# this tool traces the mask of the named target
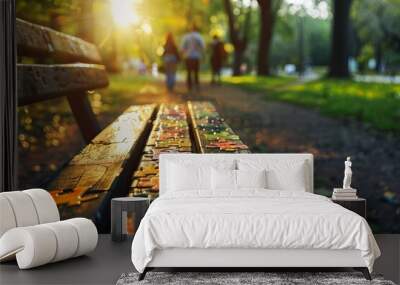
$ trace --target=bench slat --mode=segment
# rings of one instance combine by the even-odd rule
[[[159,176],[158,167],[160,154],[168,152],[192,152],[192,146],[187,118],[187,112],[185,104],[162,104],[159,111],[143,153],[142,159],[138,168],[133,174],[131,187],[129,196],[142,196],[154,198],[158,195],[159,187]]]
[[[103,66],[91,64],[72,64],[50,65],[40,65],[18,64],[18,102],[19,106],[25,105],[58,97],[68,95],[72,95],[75,93],[81,93],[90,90],[107,87],[109,82],[106,71]]]
[[[219,114],[213,104],[209,102],[188,102],[188,106],[192,127],[193,125],[194,134],[197,148],[200,153],[250,153],[248,146],[244,144]]]
[[[74,62],[93,63],[100,63],[102,62],[100,54],[96,46],[81,39],[53,30],[53,29],[30,23],[20,19],[16,19],[16,38],[18,51],[18,55],[34,57],[52,57],[62,63]]]
[[[151,118],[154,116],[156,105],[130,106],[120,117],[106,128],[95,138],[77,155],[71,160],[68,164],[48,186],[50,192],[58,205],[63,218],[69,218],[78,215],[91,218],[94,215],[103,201],[108,196],[107,192],[114,191],[120,192],[125,191],[125,196],[128,191],[129,176],[133,169],[129,169],[134,164],[131,160],[134,153],[140,153],[151,126]],[[81,205],[74,208],[74,204]],[[84,201],[88,198],[88,202]]]

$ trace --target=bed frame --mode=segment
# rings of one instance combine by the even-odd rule
[[[372,279],[359,250],[341,250],[319,249],[276,249],[222,248],[196,249],[198,248],[170,248],[168,249],[159,249],[154,252],[153,259],[139,276],[139,280],[143,280],[147,272],[156,268],[229,268],[235,271],[244,271],[256,268],[261,270],[268,268],[284,268],[290,270],[290,268],[352,268],[363,273],[364,277],[368,280]],[[307,162],[308,168],[308,184],[305,191],[313,192],[313,158],[312,154],[200,154],[185,154],[185,160],[215,159],[216,156],[226,159],[251,158],[255,156],[269,159],[303,159]],[[160,157],[160,195],[164,194],[167,177],[165,169],[167,161],[182,158],[182,154],[162,154]]]
[[[259,269],[284,268],[290,271],[290,268],[341,268],[345,267],[361,271],[368,281],[372,279],[359,250],[338,250],[316,249],[239,249],[235,248],[219,249],[212,248],[208,249],[178,248],[172,248],[170,249],[156,250],[152,260],[140,275],[138,280],[143,280],[147,272],[156,268],[229,268],[238,271],[244,271],[256,268]]]

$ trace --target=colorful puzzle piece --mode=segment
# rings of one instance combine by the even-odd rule
[[[53,190],[49,192],[51,194],[57,205],[65,205],[70,207],[75,206],[79,206],[83,202],[89,201],[92,200],[96,199],[100,196],[97,194],[85,194],[91,189],[87,188],[78,187],[73,189]]]

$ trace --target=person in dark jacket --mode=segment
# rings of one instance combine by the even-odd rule
[[[213,40],[211,44],[211,56],[210,60],[211,60],[212,75],[211,84],[220,83],[221,79],[221,70],[227,54],[224,47],[224,44],[217,35],[213,35]]]
[[[168,33],[166,39],[166,41],[164,45],[164,51],[162,57],[163,57],[164,69],[166,77],[166,85],[169,92],[173,92],[176,81],[176,77],[177,65],[180,59],[180,55],[173,36],[172,33]]]

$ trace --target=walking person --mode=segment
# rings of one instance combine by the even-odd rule
[[[213,35],[213,40],[211,44],[211,59],[210,57],[212,72],[211,84],[220,83],[221,81],[221,71],[222,67],[227,55],[226,51],[224,47],[224,44],[217,35]]]
[[[181,47],[185,61],[187,72],[187,87],[190,92],[194,85],[198,91],[199,88],[199,77],[200,61],[202,57],[205,48],[205,44],[203,39],[201,35],[197,30],[196,26],[193,26],[192,30],[186,34],[185,34],[183,38]]]
[[[162,57],[163,57],[164,69],[166,77],[166,84],[168,91],[172,93],[174,90],[175,85],[176,81],[176,77],[177,65],[180,59],[179,52],[173,36],[172,33],[168,33],[166,39],[166,41],[164,45],[164,51]]]

